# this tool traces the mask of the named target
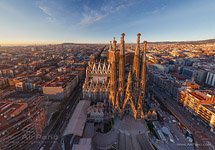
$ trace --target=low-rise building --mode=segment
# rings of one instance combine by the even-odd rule
[[[13,80],[14,84],[15,87],[17,91],[24,91],[29,92],[37,90],[35,91],[41,91],[41,85],[39,85],[43,82],[41,78],[39,77],[23,77],[21,78],[16,78]]]
[[[0,89],[4,89],[5,88],[9,85],[8,80],[9,79],[3,78],[0,77]]]
[[[148,74],[149,80],[150,82],[154,83],[154,85],[158,87],[163,89],[163,91],[167,93],[173,97],[173,98],[177,99],[179,94],[179,90],[181,87],[181,83],[169,75],[168,75],[164,73],[158,72],[155,70],[149,70]]]
[[[191,67],[186,67],[182,68],[182,75],[189,79],[193,78],[195,76],[196,72],[196,70],[195,70]]]
[[[168,66],[159,64],[153,64],[153,66],[154,66],[159,70],[162,72],[167,73],[168,73],[170,69],[169,68]]]
[[[181,91],[180,102],[186,107],[190,110],[196,115],[197,115],[203,120],[210,125],[212,130],[214,129],[215,125],[215,95],[210,91],[202,91],[191,89],[185,89]]]
[[[58,77],[44,85],[42,89],[43,89],[43,93],[46,98],[46,99],[51,100],[63,100],[69,97],[74,89],[77,85],[79,81],[78,76],[78,75],[71,74],[68,74]]]
[[[208,72],[207,74],[205,83],[208,85],[215,87],[215,72]]]
[[[203,91],[187,88],[182,91],[181,91],[183,96],[181,96],[179,101],[186,107],[193,111],[195,113],[199,112],[198,111],[198,108],[200,104],[211,104],[215,103],[215,100],[214,95],[211,95],[210,92],[206,91]]]
[[[198,108],[198,115],[206,122],[211,126],[211,128],[212,132],[215,128],[215,104],[200,104]]]
[[[203,85],[205,82],[207,74],[207,71],[202,69],[198,69],[200,70],[197,70],[197,72],[195,76],[195,81],[200,84]]]
[[[36,102],[39,102],[41,97],[36,97],[38,98],[34,99],[34,103],[19,102],[8,100],[4,100],[0,101],[0,149],[3,150],[8,150],[25,149],[29,146],[34,143],[38,136],[39,137],[40,137],[45,126],[45,114],[43,109],[42,108],[38,108]]]
[[[0,75],[3,77],[14,77],[15,75],[14,70],[12,69],[4,69],[0,70]]]

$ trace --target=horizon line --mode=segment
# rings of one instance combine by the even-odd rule
[[[31,41],[19,42],[11,42],[7,41],[9,42],[0,42],[0,46],[31,46],[36,45],[34,46],[50,45],[56,45],[68,43],[69,44],[109,44],[109,40],[108,42],[74,42],[70,41],[72,42],[67,41],[63,42],[64,41],[60,42],[53,41],[47,42],[41,41],[35,42]],[[163,40],[159,41],[147,41],[150,43],[161,43],[170,42],[175,43],[180,42],[178,43],[183,42],[196,42],[200,41],[215,40],[215,38],[207,38],[209,39],[193,40],[167,40],[161,41]],[[128,42],[128,44],[132,44],[136,42]]]

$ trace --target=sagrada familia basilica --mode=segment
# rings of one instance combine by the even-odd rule
[[[124,38],[126,34],[122,33],[119,47],[119,51],[117,47],[117,42],[114,37],[114,41],[110,43],[109,53],[112,54],[109,62],[89,62],[88,66],[86,70],[86,77],[85,82],[83,86],[83,95],[84,99],[89,99],[94,102],[102,101],[103,102],[108,102],[113,110],[115,114],[122,115],[129,112],[136,119],[140,119],[144,118],[143,108],[143,103],[145,98],[146,88],[146,57],[147,43],[145,40],[141,49],[140,38],[141,34],[139,32],[137,35],[137,39],[135,51],[133,61],[133,65],[125,66],[125,43]]]

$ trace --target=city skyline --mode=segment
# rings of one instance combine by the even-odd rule
[[[136,33],[136,44],[125,42],[129,38],[126,32],[111,39],[110,44],[82,44],[66,43],[54,45],[10,46],[0,46],[0,150],[9,150],[29,149],[34,150],[52,150],[56,149],[63,150],[79,149],[94,150],[100,149],[131,150],[150,150],[159,149],[190,150],[215,149],[215,143],[214,139],[215,127],[215,40],[210,40],[194,42],[167,42],[155,43],[145,41],[144,33]]]
[[[199,0],[179,1],[173,1],[165,0],[161,2],[157,0],[139,0],[141,1],[131,0],[108,1],[72,0],[73,1],[65,0],[59,1],[55,0],[51,1],[47,0],[28,0],[30,1],[22,0],[17,1],[7,0],[0,0],[0,16],[1,20],[0,25],[0,45],[14,45],[37,44],[54,44],[66,42],[83,43],[108,43],[108,40],[126,30],[126,43],[135,42],[135,36],[137,32],[143,33],[143,39],[147,39],[149,41],[185,41],[210,39],[215,38],[214,18],[215,14],[215,1],[211,0],[207,0],[203,1]]]

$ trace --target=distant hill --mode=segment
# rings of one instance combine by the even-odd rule
[[[215,39],[206,39],[208,40],[204,40],[192,41],[171,41],[157,42],[150,42],[148,43],[155,44],[202,44],[215,43]]]
[[[59,45],[103,45],[103,43],[62,43]],[[104,42],[104,44],[105,44],[105,43]]]
[[[195,44],[193,45],[198,44],[214,43],[215,45],[215,39],[208,39],[206,40],[190,41],[163,41],[153,42],[147,41],[151,44]],[[58,45],[95,45],[99,44],[100,45],[105,45],[108,43],[62,43]],[[126,43],[129,44],[136,44],[134,43]]]
[[[214,43],[215,45],[215,39],[208,39],[206,40],[190,41],[166,41],[150,42],[149,40],[149,43],[154,44],[195,44],[193,45],[198,44]],[[101,45],[105,45],[108,43],[62,43],[59,45],[97,45],[97,44]],[[126,43],[129,44],[136,44],[134,43]]]

